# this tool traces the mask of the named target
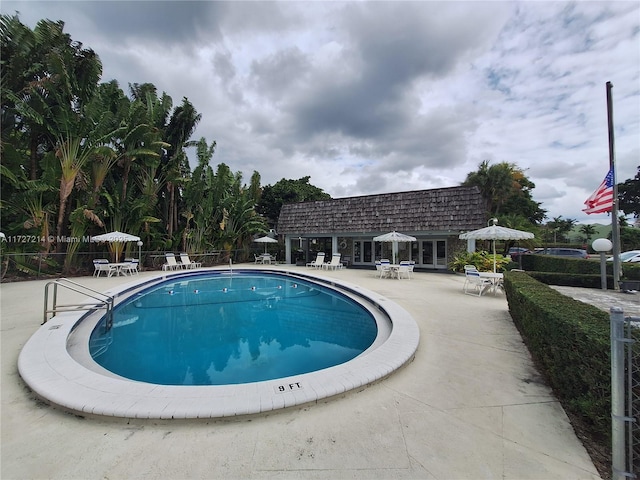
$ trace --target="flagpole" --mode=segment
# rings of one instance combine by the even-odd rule
[[[612,217],[611,221],[613,250],[613,286],[614,290],[619,290],[619,281],[621,276],[620,267],[620,236],[618,216],[618,189],[616,177],[615,162],[614,133],[612,96],[611,92],[613,85],[609,80],[606,84],[607,111],[608,125],[609,155],[610,167],[613,177],[613,197],[611,213]]]

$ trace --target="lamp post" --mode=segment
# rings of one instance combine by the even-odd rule
[[[143,243],[140,239],[137,243],[137,245],[139,249],[139,254],[138,258],[139,264],[138,262],[138,267],[141,271],[142,267],[141,256],[141,248],[143,244]]]
[[[611,241],[607,239],[603,238],[599,238],[592,242],[592,247],[595,251],[599,252],[600,258],[601,282],[601,290],[607,290],[606,267],[606,253],[612,249],[613,245]]]

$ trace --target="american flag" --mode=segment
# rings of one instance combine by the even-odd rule
[[[604,180],[592,195],[584,202],[587,207],[582,210],[588,214],[595,214],[608,212],[612,211],[613,205],[613,169],[610,169]]]

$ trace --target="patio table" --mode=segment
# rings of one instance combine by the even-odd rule
[[[123,269],[123,267],[132,265],[131,264],[131,262],[121,262],[117,263],[110,263],[109,265],[116,268],[114,270],[116,274],[116,276],[120,276],[121,275],[126,276],[127,274]],[[112,276],[112,272],[110,272],[109,276]]]
[[[495,296],[497,288],[502,285],[503,280],[504,276],[503,273],[497,272],[478,272],[481,278],[487,278],[491,281],[492,285],[492,289]]]
[[[259,257],[261,263],[264,264],[270,264],[272,263],[272,259],[273,257],[269,254],[261,254]]]
[[[382,270],[382,274],[379,278],[395,278],[400,279],[399,272],[400,268],[400,264],[382,264],[381,266]]]

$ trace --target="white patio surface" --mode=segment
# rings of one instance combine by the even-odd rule
[[[36,400],[17,374],[17,359],[21,348],[42,322],[45,280],[0,284],[0,304],[2,360],[1,479],[51,478],[110,479],[146,478],[257,479],[269,478],[304,479],[594,479],[600,478],[584,447],[577,438],[562,407],[534,367],[529,354],[511,320],[504,294],[477,297],[462,294],[463,275],[416,272],[412,280],[377,279],[375,270],[343,269],[313,273],[361,285],[401,305],[413,316],[420,329],[420,343],[414,360],[387,378],[371,386],[317,403],[260,415],[222,420],[132,420],[79,416],[62,411]],[[130,277],[84,277],[73,280],[100,292],[131,281]],[[61,298],[65,303],[77,298],[63,291]],[[142,272],[140,276],[156,275],[160,272]],[[306,269],[282,265],[276,268]],[[256,268],[253,263],[241,267]]]

